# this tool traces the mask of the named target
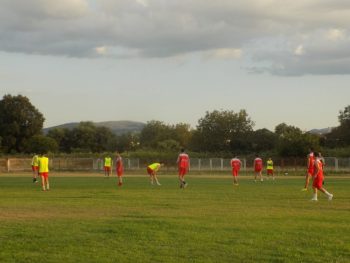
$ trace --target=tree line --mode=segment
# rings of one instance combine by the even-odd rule
[[[300,128],[284,123],[278,124],[272,132],[266,128],[254,130],[254,123],[246,111],[242,109],[238,113],[231,110],[221,110],[207,111],[203,117],[199,119],[196,127],[192,128],[189,124],[183,123],[172,125],[156,120],[148,121],[141,132],[127,133],[120,135],[114,134],[109,128],[96,126],[91,122],[82,122],[76,127],[71,129],[65,128],[57,128],[49,130],[48,134],[43,134],[42,130],[45,119],[42,113],[31,103],[27,97],[20,95],[15,96],[5,95],[0,102],[0,152],[4,154],[52,152],[57,153],[94,153],[113,152],[117,150],[121,152],[146,151],[177,152],[179,148],[184,147],[192,152],[218,154],[231,154],[247,155],[257,153],[267,153],[273,156],[293,157],[304,156],[310,148],[326,151],[350,148],[350,105],[338,113],[339,126],[334,128],[329,134],[319,135],[303,132]],[[342,152],[350,153],[346,150]]]

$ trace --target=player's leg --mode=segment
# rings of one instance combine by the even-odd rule
[[[260,181],[262,182],[263,181],[262,172],[261,170],[259,173]]]
[[[156,173],[153,174],[155,175],[153,175],[156,182],[156,184],[160,186],[161,185],[158,180]]]
[[[325,194],[328,198],[328,200],[332,200],[333,196],[333,194],[329,193],[325,188],[321,187],[319,190]]]
[[[305,178],[305,185],[303,189],[301,190],[303,191],[307,191],[308,189],[308,187],[310,179],[312,176],[308,171]]]
[[[44,175],[41,175],[41,176],[42,190],[45,191],[46,191],[45,183],[45,179]]]
[[[316,187],[313,187],[313,196],[311,200],[313,201],[317,201],[318,199],[317,195],[317,191],[318,191]]]
[[[49,181],[48,173],[45,177],[46,185],[46,189],[49,190],[50,190]]]

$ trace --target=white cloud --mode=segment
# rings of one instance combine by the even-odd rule
[[[96,47],[95,50],[96,54],[101,55],[106,55],[107,53],[107,47],[105,46],[98,46],[100,47]]]
[[[303,45],[300,45],[295,49],[294,54],[300,56],[304,54],[304,50]]]
[[[258,71],[268,71],[274,74],[286,74],[337,74],[335,70],[344,67],[349,70],[341,70],[340,74],[350,74],[350,64],[346,64],[350,57],[350,42],[348,34],[350,23],[350,2],[343,0],[299,0],[291,1],[269,0],[215,0],[182,0],[174,1],[152,0],[95,0],[25,0],[0,0],[0,51],[42,54],[79,57],[95,57],[99,55],[112,58],[143,57],[169,58],[194,53],[217,59],[234,59],[239,58],[246,63],[248,68]]]
[[[205,52],[204,55],[206,58],[219,59],[237,59],[241,57],[242,55],[242,51],[241,49],[227,48],[219,48],[221,49],[216,49]]]
[[[346,34],[345,30],[341,29],[334,29],[336,28],[328,30],[327,34],[326,35],[327,38],[332,41],[340,41],[345,39],[346,38]]]

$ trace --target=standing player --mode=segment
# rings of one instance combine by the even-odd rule
[[[44,155],[46,154],[42,154],[39,159],[38,163],[39,169],[39,173],[41,177],[42,185],[42,190],[45,191],[50,189],[49,184],[48,174],[49,172],[49,158]]]
[[[121,156],[119,152],[117,152],[116,155],[116,173],[118,177],[118,186],[122,186],[122,177],[124,172],[123,161]]]
[[[307,173],[305,179],[305,185],[302,191],[307,191],[308,189],[309,182],[311,177],[313,176],[314,172],[315,157],[314,156],[313,148],[310,148],[310,152],[307,157]]]
[[[161,185],[158,180],[157,177],[157,173],[159,170],[164,164],[165,163],[161,162],[159,163],[155,163],[148,165],[147,170],[148,175],[150,176],[150,180],[152,185],[154,184],[154,181],[156,181],[156,184],[160,186]]]
[[[258,174],[261,182],[263,181],[262,175],[263,163],[263,162],[261,158],[256,155],[256,158],[254,160],[254,165],[255,177],[254,179],[256,183],[257,178]]]
[[[241,166],[241,162],[238,158],[237,156],[232,159],[231,158],[231,163],[233,179],[234,183],[233,184],[237,186],[238,186],[238,176]]]
[[[105,176],[108,177],[110,176],[111,172],[112,161],[111,157],[107,156],[104,159],[104,168]]]
[[[268,180],[270,175],[271,175],[273,179],[274,180],[275,180],[274,173],[274,169],[273,162],[271,158],[269,158],[267,162],[267,178]]]
[[[34,153],[34,156],[32,157],[31,168],[32,166],[33,179],[33,183],[37,183],[38,182],[37,178],[39,173],[38,165],[39,157],[38,155]]]
[[[186,188],[187,186],[187,184],[184,179],[185,174],[188,172],[189,168],[189,157],[187,153],[186,155],[184,148],[182,148],[180,154],[179,154],[177,159],[178,169],[178,176],[180,184],[180,188]]]
[[[315,152],[314,154],[315,160],[314,164],[313,183],[313,196],[311,200],[313,201],[317,201],[318,200],[317,195],[317,191],[319,190],[325,194],[328,198],[328,200],[332,200],[333,196],[334,195],[330,193],[324,188],[323,187],[323,182],[324,178],[323,171],[323,165],[318,152]]]

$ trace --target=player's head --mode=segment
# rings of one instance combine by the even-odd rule
[[[314,157],[317,157],[315,158],[320,157],[320,153],[318,152],[314,152]]]
[[[185,150],[186,149],[182,148],[180,150],[181,153],[185,152]]]

